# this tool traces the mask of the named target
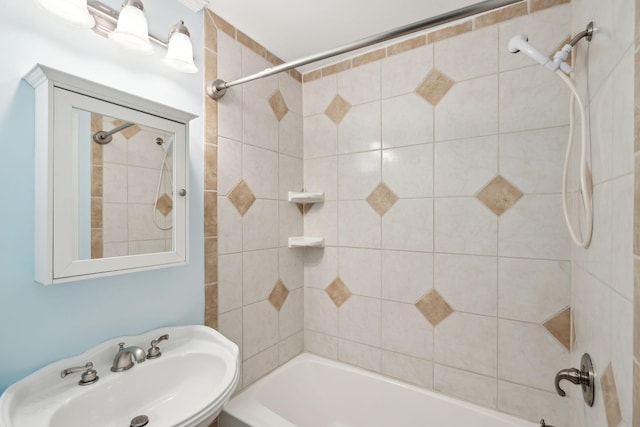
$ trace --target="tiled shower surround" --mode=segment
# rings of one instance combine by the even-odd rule
[[[564,5],[427,44],[422,37],[403,44],[411,49],[388,48],[384,58],[310,81],[303,84],[304,124],[304,185],[308,191],[325,191],[326,201],[311,208],[304,218],[305,235],[326,237],[326,249],[305,251],[305,349],[533,420],[544,418],[557,425],[568,425],[568,400],[556,396],[553,384],[554,374],[569,364],[570,244],[562,219],[560,188],[564,146],[568,135],[568,95],[561,82],[546,70],[506,51],[507,41],[515,34],[526,32],[539,47],[551,52],[570,35],[570,5]],[[542,26],[555,30],[543,34]]]
[[[572,250],[562,217],[560,183],[568,126],[568,92],[559,79],[521,55],[508,54],[505,46],[512,35],[526,33],[542,51],[553,52],[578,28],[571,28],[572,6],[564,1],[532,1],[421,36],[383,47],[304,75],[302,84],[287,73],[232,88],[210,111],[208,131],[217,129],[217,192],[219,269],[217,302],[219,329],[242,347],[243,387],[305,350],[536,421],[544,417],[550,425],[570,426],[570,400],[558,397],[552,385],[556,371],[578,364],[570,359]],[[210,77],[232,80],[267,67],[279,61],[238,30],[211,14],[207,16]],[[287,190],[324,191],[327,200],[306,210],[286,202]],[[300,234],[325,237],[325,249],[287,249],[286,238]],[[612,365],[616,380],[629,371]],[[565,387],[577,402],[578,388]],[[599,375],[607,368],[596,362]],[[601,401],[595,411],[605,414]]]

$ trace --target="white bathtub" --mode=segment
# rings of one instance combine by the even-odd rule
[[[250,386],[227,403],[220,418],[220,427],[405,427],[539,427],[539,425],[472,404],[422,389],[357,368],[309,354],[302,354]]]

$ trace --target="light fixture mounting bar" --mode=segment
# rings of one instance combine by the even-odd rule
[[[119,12],[111,8],[98,0],[87,0],[87,7],[90,14],[95,18],[96,24],[93,28],[95,32],[104,37],[115,30],[119,16]],[[168,41],[165,41],[153,35],[149,34],[149,40],[165,48],[168,48]]]

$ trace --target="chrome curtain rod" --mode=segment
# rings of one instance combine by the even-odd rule
[[[311,63],[369,46],[405,35],[478,14],[521,2],[526,0],[486,0],[475,4],[448,12],[369,37],[317,54],[308,56],[276,66],[268,68],[257,73],[229,82],[220,79],[207,81],[206,86],[206,92],[212,98],[217,100],[223,97],[226,92],[227,88],[269,76]]]

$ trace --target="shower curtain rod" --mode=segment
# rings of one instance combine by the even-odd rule
[[[212,98],[217,100],[223,97],[226,92],[227,88],[269,76],[311,63],[349,52],[408,34],[478,14],[521,2],[526,0],[485,0],[466,7],[461,8],[375,35],[317,54],[308,56],[272,67],[251,75],[229,82],[220,79],[207,81],[206,86],[206,93]]]

